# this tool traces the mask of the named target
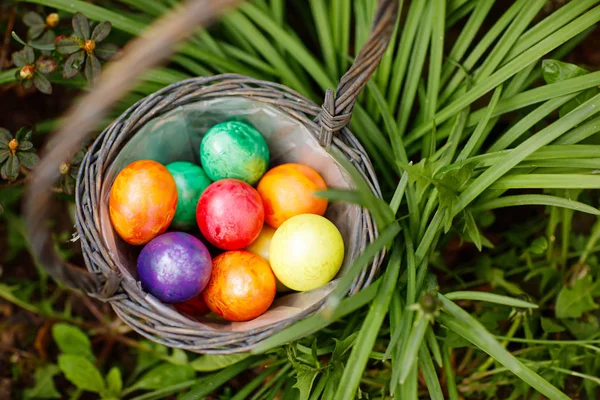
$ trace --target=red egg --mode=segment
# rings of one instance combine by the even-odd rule
[[[210,310],[221,317],[230,321],[248,321],[261,315],[269,308],[274,299],[276,291],[276,282],[275,277],[268,263],[262,257],[244,250],[226,252],[214,258],[211,279],[202,294],[205,301]]]
[[[264,210],[262,201],[257,191],[247,183],[236,179],[223,179],[208,186],[199,199],[196,211],[196,217],[199,228],[203,236],[212,244],[219,248],[226,250],[235,250],[244,248],[254,241],[260,233],[264,222]]]
[[[180,312],[188,315],[194,317],[202,316],[209,312],[209,309],[205,302],[201,293],[200,294],[184,302],[174,304],[174,307]]]

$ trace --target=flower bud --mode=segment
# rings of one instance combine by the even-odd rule
[[[19,142],[15,139],[13,138],[9,143],[9,145],[8,145],[11,152],[13,154],[15,153],[19,145]]]
[[[26,65],[21,68],[20,73],[21,78],[25,80],[28,80],[33,78],[35,70],[35,67],[32,65]]]
[[[69,162],[65,161],[63,161],[59,166],[59,172],[63,175],[65,175],[70,172],[71,165]]]
[[[57,26],[60,20],[60,18],[58,14],[56,13],[50,13],[46,18],[46,25],[51,28],[53,28]]]
[[[96,46],[94,40],[86,40],[83,49],[87,52],[89,53],[93,52]]]

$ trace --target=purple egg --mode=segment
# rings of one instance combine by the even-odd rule
[[[189,234],[181,232],[169,232],[158,236],[145,245],[138,258],[137,265],[137,274],[144,290],[150,293],[160,300],[165,303],[176,303],[185,301],[199,294],[208,283],[212,270],[212,261],[208,249],[200,240]]]

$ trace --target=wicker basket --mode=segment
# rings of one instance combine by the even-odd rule
[[[387,47],[396,18],[398,7],[397,0],[380,0],[370,36],[351,68],[342,78],[335,95],[328,89],[322,108],[286,86],[232,74],[189,79],[169,86],[143,99],[131,107],[99,135],[83,161],[78,175],[76,193],[76,222],[87,270],[63,266],[62,280],[74,288],[81,289],[93,297],[109,302],[119,317],[140,334],[158,343],[199,353],[233,353],[246,351],[274,333],[315,312],[322,306],[329,292],[335,287],[336,281],[312,291],[287,295],[277,299],[267,317],[243,323],[228,323],[188,318],[144,292],[134,277],[136,253],[115,235],[107,220],[107,196],[117,172],[133,159],[145,158],[139,144],[152,137],[150,126],[174,115],[180,110],[192,107],[208,110],[216,104],[236,103],[230,109],[252,110],[258,115],[265,113],[294,127],[292,135],[304,135],[299,142],[309,144],[303,148],[302,160],[322,159],[321,171],[337,165],[329,152],[336,152],[349,160],[362,174],[376,196],[381,197],[380,189],[370,161],[364,149],[346,126],[349,122],[354,104],[360,92],[378,65]],[[354,260],[367,245],[377,237],[377,229],[368,210],[349,205],[341,205],[343,217],[337,216],[346,244],[345,266]],[[355,279],[349,295],[371,284],[384,257],[383,252]],[[38,258],[46,265],[56,260],[46,247],[36,249]],[[174,161],[173,157],[154,154],[153,158],[163,162]],[[178,148],[166,148],[165,153],[177,154]],[[219,116],[213,116],[212,122],[219,122]],[[352,216],[350,223],[340,220]],[[332,174],[343,180],[343,174]]]

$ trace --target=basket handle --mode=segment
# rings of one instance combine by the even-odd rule
[[[151,24],[144,33],[127,44],[120,59],[106,66],[93,90],[82,96],[71,106],[53,139],[55,146],[46,146],[41,160],[32,172],[24,200],[24,215],[34,258],[41,264],[54,279],[76,289],[84,290],[90,296],[105,300],[111,297],[117,289],[121,278],[115,271],[107,276],[91,273],[86,270],[64,262],[56,253],[46,221],[51,215],[50,208],[53,198],[50,187],[59,179],[58,167],[61,162],[74,154],[82,142],[86,139],[112,106],[137,84],[140,74],[147,69],[158,65],[167,59],[180,41],[194,32],[199,26],[206,25],[229,8],[242,0],[189,0]]]
[[[393,32],[399,7],[398,0],[379,0],[369,36],[350,68],[342,77],[336,91],[335,98],[333,90],[327,89],[321,111],[317,117],[321,128],[319,138],[320,144],[326,148],[330,146],[335,133],[349,124],[350,122],[354,105],[362,90],[378,66],[385,53]]]

